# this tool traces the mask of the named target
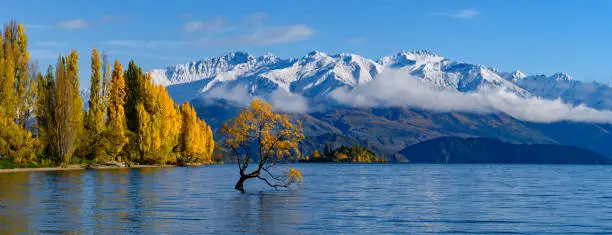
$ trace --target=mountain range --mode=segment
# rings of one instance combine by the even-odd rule
[[[445,58],[429,51],[422,50],[410,52],[403,51],[391,56],[383,57],[375,61],[355,54],[347,53],[328,55],[319,51],[313,51],[300,58],[283,59],[268,53],[262,56],[256,57],[244,52],[234,52],[223,56],[194,61],[189,63],[176,65],[150,71],[154,82],[168,87],[178,103],[195,98],[219,86],[233,87],[240,86],[247,88],[252,95],[264,95],[278,89],[312,98],[323,96],[340,87],[352,88],[370,82],[385,69],[390,68],[405,71],[433,88],[441,90],[452,90],[462,92],[472,92],[484,88],[502,88],[523,97],[533,96],[551,99],[561,98],[565,102],[575,105],[583,104],[598,109],[612,109],[612,89],[611,85],[595,82],[583,82],[572,79],[567,73],[557,73],[549,76],[543,75],[527,75],[518,70],[511,72],[502,72],[490,67],[460,62]]]
[[[153,82],[165,86],[177,104],[189,100],[195,105],[199,115],[216,128],[226,119],[234,116],[250,96],[276,100],[276,104],[294,108],[299,105],[291,100],[301,98],[311,108],[292,112],[292,116],[303,121],[307,138],[302,145],[306,154],[315,149],[321,149],[326,142],[338,145],[358,144],[366,146],[391,160],[403,161],[411,157],[402,155],[399,151],[415,143],[444,136],[475,136],[495,138],[513,143],[566,144],[590,149],[612,157],[612,125],[608,124],[569,121],[537,122],[524,121],[502,112],[486,113],[456,110],[445,112],[430,110],[425,107],[402,107],[398,106],[378,107],[357,107],[338,103],[333,97],[333,92],[340,89],[356,89],[377,80],[385,71],[392,70],[400,71],[417,79],[429,89],[467,94],[476,93],[485,89],[500,89],[523,98],[558,99],[572,106],[582,105],[597,110],[612,110],[612,86],[602,83],[576,81],[563,72],[550,75],[527,75],[518,70],[511,72],[504,72],[487,66],[458,62],[428,51],[402,51],[394,55],[373,60],[349,53],[331,55],[318,51],[313,51],[300,58],[281,58],[268,54],[256,57],[244,52],[234,52],[223,56],[204,59],[150,71]],[[280,98],[276,96],[279,91],[285,93]]]

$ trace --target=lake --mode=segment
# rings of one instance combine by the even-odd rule
[[[475,233],[560,234],[565,233],[598,234],[612,234],[612,166],[548,165],[442,165],[394,164],[369,165],[365,164],[296,164],[290,166],[303,170],[304,183],[284,191],[271,189],[257,179],[245,182],[246,194],[241,194],[233,189],[238,174],[236,165],[218,165],[188,168],[160,168],[8,173],[0,175],[0,234],[25,232],[32,233],[150,233],[203,233],[207,234],[220,233],[319,234],[323,233],[370,234],[393,233]]]

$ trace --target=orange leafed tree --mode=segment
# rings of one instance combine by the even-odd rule
[[[182,150],[182,159],[186,162],[212,162],[212,153],[214,149],[214,142],[211,128],[203,121],[198,118],[195,109],[187,102],[181,106],[182,116],[182,131],[180,139],[180,146]]]
[[[225,136],[225,143],[234,153],[237,159],[240,175],[239,179],[234,188],[244,193],[244,182],[251,178],[257,178],[264,181],[271,187],[286,187],[295,182],[301,182],[302,176],[298,170],[294,169],[289,170],[286,177],[275,176],[269,169],[277,163],[281,161],[296,159],[299,155],[298,144],[304,137],[301,122],[292,123],[287,115],[276,113],[272,111],[271,105],[261,100],[256,99],[251,102],[250,107],[245,108],[240,112],[238,116],[225,122],[219,132]],[[249,172],[249,163],[255,162],[256,166]]]

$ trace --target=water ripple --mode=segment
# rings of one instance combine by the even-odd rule
[[[0,175],[0,233],[168,233],[225,234],[229,233],[312,234],[332,233],[385,234],[407,233],[416,234],[611,234],[612,230],[612,181],[608,181],[610,168],[599,166],[493,165],[415,165],[387,164],[381,165],[301,164],[291,166],[302,170],[305,178],[304,184],[282,191],[271,189],[259,180],[246,181],[248,193],[241,194],[232,189],[237,177],[234,165],[219,165],[195,168],[153,169],[121,169],[117,170],[13,173]]]

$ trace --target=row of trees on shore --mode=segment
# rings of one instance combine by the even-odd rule
[[[85,160],[103,163],[113,161],[146,163],[147,164],[171,164],[195,162],[210,162],[215,143],[211,128],[203,121],[198,118],[193,107],[188,103],[176,105],[163,86],[153,84],[150,75],[142,70],[134,61],[130,61],[125,71],[118,59],[111,65],[107,56],[101,55],[94,47],[92,51],[91,68],[91,86],[89,90],[89,97],[80,97],[79,56],[74,49],[67,56],[59,56],[55,67],[50,65],[44,74],[40,72],[30,58],[27,48],[27,38],[23,26],[13,22],[6,24],[1,32],[0,43],[0,159],[8,159],[20,165],[26,165],[32,163],[55,164],[67,164],[81,162]],[[88,110],[84,108],[84,99],[88,98]]]

